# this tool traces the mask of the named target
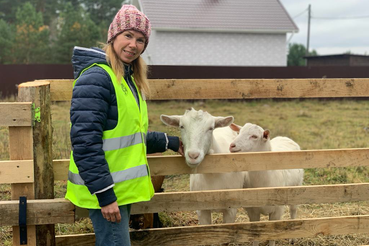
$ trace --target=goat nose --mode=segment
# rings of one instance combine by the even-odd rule
[[[188,154],[191,159],[197,159],[199,157],[200,153],[198,152],[189,152]]]
[[[234,149],[236,146],[236,144],[232,143],[231,142],[229,149],[231,151],[233,147]]]

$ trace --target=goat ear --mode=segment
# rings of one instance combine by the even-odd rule
[[[264,141],[265,140],[269,139],[270,132],[267,128],[265,131],[264,129],[263,136]]]
[[[187,109],[186,108],[185,113],[186,113],[190,111],[195,110],[193,107],[191,107]]]
[[[160,117],[161,121],[165,124],[169,126],[179,127],[180,120],[181,116],[175,115],[171,116],[165,115],[162,114]]]
[[[234,131],[238,133],[239,133],[242,127],[233,123],[229,126],[233,131]]]
[[[215,128],[221,127],[225,127],[228,126],[233,123],[234,119],[234,117],[233,116],[229,116],[227,117],[214,117],[215,119]]]

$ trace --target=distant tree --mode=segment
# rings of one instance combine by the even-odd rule
[[[48,63],[50,60],[49,32],[48,27],[43,24],[43,20],[41,12],[36,12],[36,10],[30,2],[26,2],[23,6],[18,9],[16,13],[16,19],[15,24],[16,28],[15,37],[14,43],[12,47],[13,53],[13,63],[27,64],[36,63]]]
[[[28,0],[36,10],[36,12],[41,13],[44,25],[49,27],[49,31],[50,39],[55,40],[57,35],[56,30],[56,21],[59,14],[60,10],[65,2],[66,1],[72,1],[70,0]],[[22,8],[25,2],[24,0],[0,0],[0,19],[4,19],[8,23],[15,26],[17,9]]]
[[[1,19],[0,20],[0,48],[1,46],[0,53],[0,64],[4,64],[11,63],[12,60],[11,55],[11,50],[14,40],[14,33],[13,26],[9,25],[5,20]]]
[[[309,56],[318,56],[319,55],[316,50],[311,50],[313,51],[309,52]]]
[[[0,18],[9,23],[14,23],[16,19],[16,15],[17,9],[23,5],[24,3],[24,1],[20,0],[0,0]]]
[[[60,15],[59,24],[60,28],[58,36],[56,41],[53,46],[54,53],[54,62],[59,63],[70,63],[72,52],[74,46],[80,46],[87,47],[96,46],[99,40],[101,41],[99,28],[97,26],[91,19],[89,14],[84,11],[82,7],[75,7],[70,3],[66,3],[64,11]]]
[[[57,0],[59,4],[59,6],[65,7],[64,6],[67,4],[71,4],[74,8],[79,7],[80,7],[84,0]]]
[[[306,50],[305,46],[301,44],[297,44],[296,43],[292,44],[289,44],[289,51],[287,59],[288,61],[288,66],[305,66],[306,61],[305,63]],[[309,55],[314,56],[318,55],[318,54],[315,50],[311,50],[313,51],[309,52]]]
[[[100,34],[104,39],[106,42],[107,32],[110,24],[118,10],[122,7],[122,2],[125,3],[124,1],[120,0],[81,0],[83,8],[89,13],[92,20],[98,26],[100,31]]]
[[[104,22],[110,23],[113,19],[118,10],[121,8],[123,0],[81,0],[83,6],[90,15],[92,20],[97,24]]]
[[[41,12],[43,16],[44,23],[49,26],[50,26],[52,21],[58,16],[58,11],[60,10],[61,6],[60,2],[56,0],[51,0],[53,1],[47,0],[29,0],[36,9],[37,12]]]
[[[123,3],[132,2],[129,0],[28,0],[26,4],[24,0],[0,0],[0,35],[0,63],[69,63],[73,46],[77,45],[86,47],[95,46],[99,41],[106,42],[108,26]]]
[[[43,16],[44,24],[50,26],[51,22],[57,17],[59,12],[64,9],[65,4],[70,3],[74,6],[80,6],[84,0],[28,0],[35,8],[37,12],[41,12]],[[25,2],[24,0],[0,0],[0,19],[4,19],[6,21],[10,23],[14,23],[16,19],[16,13],[18,8],[22,7]]]

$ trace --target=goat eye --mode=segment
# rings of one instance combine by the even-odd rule
[[[211,127],[207,130],[212,131],[215,129],[212,127]]]
[[[180,129],[184,129],[184,126],[182,125],[181,124]]]
[[[256,139],[259,138],[255,135],[252,135],[251,137],[252,139]]]

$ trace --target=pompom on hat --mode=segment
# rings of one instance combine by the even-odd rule
[[[151,31],[151,26],[150,21],[147,16],[138,10],[135,6],[131,5],[123,5],[121,9],[118,11],[110,25],[108,33],[107,43],[111,43],[116,36],[127,30],[132,30],[140,32],[143,34],[146,40],[145,43],[145,47],[143,51],[145,50],[148,44]]]

